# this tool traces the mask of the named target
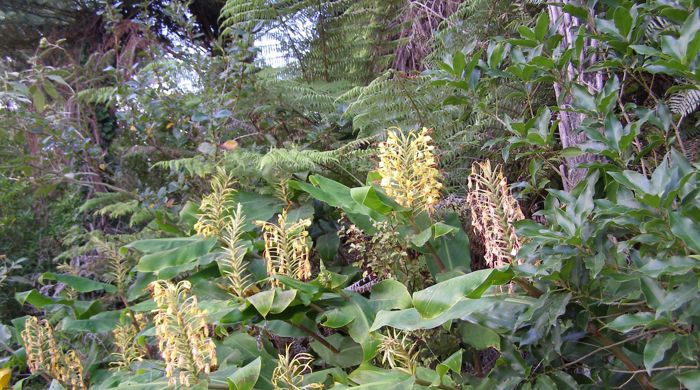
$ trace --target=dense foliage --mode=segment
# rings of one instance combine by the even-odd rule
[[[698,0],[504,1],[468,0],[201,1],[31,1],[0,5],[4,41],[0,61],[0,305],[0,388],[105,389],[310,389],[675,388],[700,389],[700,166],[698,159],[700,88],[700,12]]]

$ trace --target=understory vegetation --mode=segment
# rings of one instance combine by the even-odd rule
[[[154,0],[7,0],[0,4],[0,378],[0,388],[29,389],[446,389],[700,389],[700,0],[565,0],[550,3],[533,0]]]

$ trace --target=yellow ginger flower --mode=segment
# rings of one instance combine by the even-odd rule
[[[44,373],[60,382],[63,386],[74,390],[79,389],[85,389],[83,368],[80,360],[75,351],[70,350],[65,354],[60,348],[53,333],[53,329],[49,323],[45,320],[40,321],[35,317],[29,317],[25,323],[25,329],[20,333],[24,343],[27,360],[27,365],[32,373]]]
[[[428,128],[424,128],[419,132],[410,131],[407,136],[398,127],[387,130],[387,140],[379,145],[380,162],[378,171],[382,177],[380,184],[389,197],[393,199],[402,206],[424,211],[431,212],[439,199],[442,185],[439,181],[439,174],[434,153],[435,147],[432,143]]]
[[[217,363],[215,346],[209,334],[204,312],[199,308],[196,296],[190,295],[191,285],[188,281],[182,281],[176,284],[163,280],[158,280],[149,285],[152,296],[157,306],[154,319],[155,331],[162,357],[166,365],[165,373],[169,380],[169,385],[179,385],[187,387],[198,382],[200,374],[209,374]]]
[[[387,365],[392,369],[397,369],[405,372],[411,375],[415,374],[418,364],[418,357],[419,353],[416,343],[410,341],[407,334],[396,331],[389,331],[386,335],[382,335],[382,339],[380,344],[378,350],[381,355],[381,363]]]
[[[228,223],[224,229],[223,233],[224,249],[224,255],[220,258],[218,262],[221,272],[225,276],[229,283],[228,287],[232,294],[237,297],[244,297],[246,293],[252,286],[249,274],[247,274],[244,259],[246,253],[246,249],[241,243],[241,237],[245,221],[245,217],[242,210],[242,207],[239,202],[236,209],[228,219]]]
[[[134,362],[142,360],[145,355],[145,348],[137,343],[136,337],[145,324],[145,316],[140,312],[135,314],[128,314],[126,320],[120,322],[113,331],[114,345],[117,351],[112,354],[115,358],[115,361],[111,363],[111,366],[118,370],[123,369],[128,369]]]
[[[489,161],[475,162],[472,166],[471,173],[468,178],[468,190],[467,201],[470,207],[472,227],[477,237],[484,242],[485,254],[485,260],[490,267],[499,267],[510,263],[519,249],[521,244],[512,223],[525,218],[516,199],[512,196],[506,180],[499,165],[493,170]]]
[[[305,385],[303,384],[305,374],[311,373],[311,363],[314,361],[313,356],[307,353],[299,353],[291,358],[290,348],[291,344],[288,344],[284,354],[278,354],[278,364],[272,373],[271,382],[274,390],[300,390],[323,389],[323,384],[319,383],[312,383]]]
[[[194,228],[197,234],[206,237],[218,236],[225,227],[228,221],[227,217],[230,212],[229,200],[236,191],[232,188],[234,182],[232,177],[221,168],[219,168],[216,175],[210,181],[211,193],[205,196],[202,200],[199,208],[201,212],[198,216],[198,221],[195,223]]]
[[[288,225],[286,221],[288,214],[284,210],[278,217],[278,225],[263,221],[256,221],[257,225],[261,227],[265,244],[264,256],[266,260],[268,276],[283,275],[292,277],[298,280],[308,280],[311,276],[311,267],[309,259],[310,250],[307,244],[308,233],[306,229],[312,222],[308,219],[302,219],[292,224]],[[280,286],[279,280],[272,280],[271,285]]]

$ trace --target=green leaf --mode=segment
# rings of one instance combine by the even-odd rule
[[[335,258],[340,244],[340,240],[338,236],[337,232],[330,232],[319,236],[316,240],[315,247],[324,261],[331,261]]]
[[[117,311],[108,311],[96,314],[86,319],[81,319],[77,320],[69,317],[64,317],[62,321],[61,329],[66,332],[79,332],[102,333],[111,332],[117,325],[122,312],[121,310]]]
[[[63,274],[56,274],[49,272],[47,272],[41,275],[40,280],[53,280],[67,285],[78,292],[83,293],[104,290],[109,293],[113,293],[116,292],[116,287],[106,283],[99,282],[86,278],[78,276]]]
[[[389,389],[396,390],[412,390],[414,385],[415,377],[403,372],[394,370],[387,370],[363,364],[357,369],[348,375],[348,379],[356,384],[351,387],[342,387],[335,386],[334,388],[344,389],[349,388],[360,390],[385,390]]]
[[[239,191],[234,194],[232,198],[236,202],[240,203],[244,214],[246,218],[244,229],[248,231],[255,229],[255,221],[267,221],[277,213],[281,212],[283,207],[282,202],[278,199],[276,197],[249,192]]]
[[[395,280],[388,279],[380,282],[371,288],[370,303],[376,311],[382,310],[403,309],[408,308],[412,306],[412,299],[405,285]]]
[[[644,364],[648,374],[650,375],[654,366],[658,363],[663,360],[666,351],[672,347],[677,335],[673,333],[667,333],[663,334],[658,334],[648,341],[644,349]]]
[[[545,38],[549,28],[550,23],[549,14],[546,12],[541,12],[536,22],[534,33],[535,33],[535,37],[538,41],[542,42]]]
[[[363,352],[361,346],[350,338],[337,333],[325,337],[325,340],[340,352],[336,353],[331,350],[315,339],[310,344],[311,348],[315,351],[322,360],[328,364],[342,368],[354,367],[362,363],[363,357]]]
[[[594,97],[590,94],[586,88],[578,84],[572,84],[572,93],[574,100],[574,105],[583,109],[594,112],[597,108]]]
[[[624,333],[626,333],[639,326],[646,327],[654,318],[654,314],[647,312],[642,312],[638,313],[630,314],[625,314],[618,317],[614,320],[606,325],[605,327]]]
[[[140,258],[136,268],[140,272],[157,272],[172,267],[183,265],[194,262],[197,258],[206,254],[213,248],[217,241],[215,237],[206,239],[198,238],[192,238],[187,240],[180,240],[180,245],[176,247],[158,252],[148,254]],[[151,242],[156,240],[147,240]]]
[[[387,311],[385,310],[378,312],[370,330],[375,331],[383,327],[387,326],[398,329],[410,331],[421,329],[431,329],[441,326],[449,321],[459,318],[463,318],[475,314],[486,315],[496,307],[497,305],[507,303],[514,312],[521,310],[531,303],[528,299],[511,299],[507,301],[504,297],[483,297],[478,299],[473,299],[465,298],[457,302],[448,309],[431,318],[425,318],[414,308],[395,311]]]
[[[345,326],[354,320],[354,316],[349,311],[336,308],[336,309],[329,310],[323,313],[321,317],[324,321],[320,324],[323,326],[336,329]]]
[[[370,186],[360,187],[350,189],[351,198],[361,205],[362,205],[381,214],[386,214],[394,210],[393,208],[383,202],[377,194],[377,192],[374,187]]]
[[[349,294],[350,299],[347,300],[338,308],[344,313],[342,314],[354,318],[347,326],[350,337],[360,344],[364,344],[369,336],[369,329],[370,325],[374,320],[375,312],[372,308],[372,306],[366,298],[356,293]]]
[[[261,367],[261,358],[257,356],[257,358],[245,366],[238,369],[231,375],[227,379],[227,380],[234,390],[251,390],[257,382],[260,375]]]
[[[416,234],[411,237],[411,243],[417,247],[421,247],[425,245],[431,237],[432,235],[432,227],[428,227],[419,233]]]
[[[447,310],[453,305],[466,297],[473,298],[478,298],[492,285],[505,283],[509,281],[512,275],[512,271],[501,271],[493,269],[485,269],[472,272],[468,274],[450,279],[432,286],[424,290],[419,291],[413,294],[413,303],[416,310],[424,318],[428,319],[433,318],[441,314]]]
[[[39,309],[51,304],[60,303],[50,298],[45,296],[34,289],[28,291],[20,292],[15,293],[15,298],[22,306],[26,303],[30,304],[35,307]]]
[[[679,375],[676,376],[682,384],[689,390],[700,390],[700,370],[693,370],[685,371]]]
[[[40,88],[35,85],[30,86],[30,91],[33,103],[38,113],[40,113],[44,111],[46,104],[46,96]]]
[[[497,333],[490,329],[480,325],[467,322],[461,322],[459,325],[459,332],[463,341],[478,350],[483,350],[492,347],[499,351],[501,350],[500,345],[500,337]]]
[[[617,7],[614,12],[613,17],[615,25],[622,36],[626,38],[631,30],[633,22],[633,19],[628,9],[621,7]]]
[[[438,223],[433,229],[433,237],[430,241],[447,271],[458,270],[465,272],[469,271],[471,264],[470,245],[468,237],[462,228],[461,222],[458,215],[454,213],[449,213],[446,217],[443,223]],[[437,266],[432,256],[425,256],[427,264],[432,275],[435,276],[441,272]]]
[[[464,352],[461,348],[446,359],[442,362],[437,365],[435,369],[439,377],[438,380],[433,380],[432,386],[437,386],[444,381],[444,378],[448,371],[450,370],[457,374],[461,374],[462,360],[462,356]]]
[[[295,290],[284,290],[276,288],[275,289],[263,291],[249,297],[247,299],[264,318],[269,314],[278,314],[284,311],[295,298],[297,291]]]
[[[679,238],[692,250],[696,253],[700,255],[700,225],[691,219],[677,212],[672,212],[669,214],[672,233]]]

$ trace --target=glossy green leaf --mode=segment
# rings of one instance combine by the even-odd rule
[[[252,390],[259,378],[261,369],[261,358],[258,357],[248,364],[238,369],[232,374],[227,379],[233,390]]]
[[[103,290],[109,293],[113,293],[116,292],[116,287],[106,283],[99,282],[86,278],[78,276],[65,274],[58,274],[47,272],[41,275],[41,280],[53,280],[67,285],[77,291],[77,292],[84,293]]]
[[[429,319],[437,316],[449,309],[451,306],[467,297],[472,298],[478,298],[492,285],[505,283],[510,280],[512,273],[509,271],[502,271],[491,269],[487,269],[477,271],[442,282],[413,294],[413,304],[418,313],[424,318]]]
[[[193,238],[186,241],[180,241],[181,245],[176,247],[158,252],[152,252],[142,257],[135,268],[140,272],[157,272],[170,267],[180,266],[194,262],[197,258],[206,254],[213,248],[217,241],[215,238],[201,239],[203,238]]]
[[[656,334],[652,339],[648,341],[644,349],[644,365],[649,375],[650,375],[654,366],[661,361],[662,361],[667,350],[671,348],[676,339],[676,335],[672,333]]]
[[[376,311],[382,310],[403,309],[408,308],[412,306],[412,299],[405,285],[395,280],[384,280],[373,286],[371,292],[370,299],[370,303]]]

